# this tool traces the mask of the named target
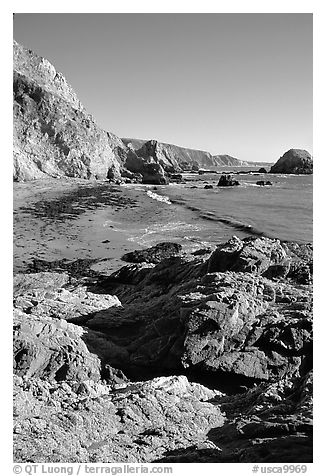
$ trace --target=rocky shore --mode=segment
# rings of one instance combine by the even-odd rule
[[[14,459],[16,463],[132,462],[312,462],[312,246],[261,237],[250,225],[235,223],[238,233],[245,226],[255,237],[242,240],[235,236],[227,242],[215,246],[186,253],[179,243],[170,243],[164,225],[174,220],[165,205],[173,205],[169,198],[149,190],[140,197],[136,188],[128,191],[128,184],[163,184],[185,181],[182,172],[204,173],[217,166],[244,166],[248,164],[227,155],[214,156],[204,151],[187,149],[151,140],[122,139],[100,128],[92,115],[88,114],[70,85],[49,61],[14,42],[14,294]],[[270,171],[280,173],[312,173],[312,159],[306,151],[291,150]],[[127,238],[123,227],[134,227],[144,223],[144,235],[151,224],[162,230],[164,242],[144,250]],[[172,224],[173,237],[182,224],[189,224],[185,217],[198,208],[187,207],[181,212],[184,222]],[[240,185],[228,173],[216,187]],[[209,211],[201,217],[212,222],[215,213]],[[229,225],[230,221],[219,216],[217,222]],[[202,189],[212,189],[214,185],[203,182]],[[192,216],[191,231],[197,225]],[[261,180],[257,185],[271,185]]]
[[[44,265],[42,271],[15,274],[14,281],[14,363],[15,406],[14,445],[16,462],[279,462],[312,462],[312,246],[262,238],[241,239],[234,237],[210,253],[187,255],[178,247],[164,245],[161,259],[157,247],[142,254],[128,255],[128,264],[108,276],[89,272],[87,265],[79,271],[72,266]],[[163,255],[170,249],[171,256]]]

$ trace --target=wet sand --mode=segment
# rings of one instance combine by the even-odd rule
[[[118,268],[126,264],[120,258],[124,253],[141,248],[139,244],[129,241],[126,229],[130,226],[128,216],[134,213],[135,208],[140,207],[138,200],[140,196],[135,191],[111,184],[106,181],[92,181],[76,179],[52,179],[21,183],[14,183],[14,272],[26,271],[34,260],[40,260],[51,261],[64,259],[71,260],[83,259],[100,260],[90,267],[104,274],[109,274]]]

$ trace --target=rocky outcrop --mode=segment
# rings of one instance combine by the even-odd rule
[[[99,128],[92,117],[86,112],[72,89],[61,74],[46,60],[34,54],[31,50],[26,50],[14,41],[14,180],[30,180],[49,176],[54,177],[107,178],[109,171],[114,178],[119,178],[120,160],[116,153],[112,143],[113,139],[104,131]]]
[[[88,282],[70,274],[71,266],[64,272],[43,272],[17,275],[14,282],[15,418],[15,457],[17,462],[101,461],[150,462],[156,461],[267,462],[310,462],[312,457],[311,447],[312,289],[312,246],[261,238],[233,239],[219,246],[211,254],[166,257],[152,249],[143,250],[142,262],[128,265],[108,277],[94,277]]]
[[[271,186],[272,184],[272,182],[268,181],[258,181],[257,180],[256,185],[263,186]]]
[[[140,157],[154,157],[157,162],[161,164],[166,171],[171,173],[180,172],[184,170],[197,170],[201,167],[232,166],[247,166],[249,163],[235,158],[228,155],[218,155],[214,156],[208,152],[180,147],[170,144],[163,143],[153,140],[148,141],[126,138],[122,139],[126,146],[135,151]]]
[[[180,254],[182,247],[179,243],[163,242],[156,245],[150,248],[143,250],[136,250],[132,252],[124,254],[121,258],[125,261],[133,263],[143,263],[141,262],[157,264],[164,259]]]
[[[218,186],[222,187],[229,186],[235,186],[240,185],[239,181],[233,179],[231,175],[221,175],[220,180],[219,178]]]
[[[269,173],[295,174],[313,174],[313,160],[311,155],[306,150],[298,149],[289,149],[271,168]]]
[[[142,368],[148,371],[194,369],[209,373],[212,379],[227,378],[232,375],[238,379],[271,380],[287,375],[299,376],[302,368],[310,365],[311,339],[311,271],[308,256],[276,240],[261,238],[240,240],[235,237],[224,245],[219,245],[209,258],[193,256],[173,256],[153,265],[161,256],[151,249],[147,252],[151,263],[146,263],[146,254],[140,258],[144,263],[128,265],[104,280],[97,294],[80,286],[74,289],[65,289],[67,284],[58,285],[55,290],[48,290],[46,273],[19,276],[18,281],[31,280],[36,282],[28,286],[20,284],[15,293],[15,306],[31,315],[63,318],[75,323],[81,323],[90,330],[101,334],[101,345],[96,346],[97,334],[85,334],[85,341],[102,356],[103,341],[112,351],[108,352],[103,363],[116,366],[118,361],[122,370]],[[36,290],[39,283],[44,283],[46,292]]]
[[[20,376],[45,378],[58,381],[65,380],[80,380],[91,379],[96,381],[100,379],[100,361],[98,357],[89,353],[87,348],[81,337],[83,330],[78,326],[73,325],[62,319],[57,319],[27,314],[16,308],[14,315],[14,372]]]
[[[75,462],[130,463],[152,462],[164,456],[167,452],[188,447],[195,444],[202,448],[216,448],[206,437],[208,431],[223,424],[224,418],[219,408],[208,401],[220,394],[200,385],[190,382],[183,376],[159,377],[148,382],[128,383],[112,386],[88,380],[82,381],[64,381],[60,382],[30,378],[15,377],[14,382],[15,401],[14,408],[14,436],[15,462]]]
[[[169,452],[158,461],[162,463],[188,463],[193,462],[226,463],[230,462],[249,463],[307,463],[312,462],[313,415],[312,396],[312,375],[309,371],[302,379],[282,379],[272,384],[262,384],[247,391],[244,394],[218,398],[214,400],[226,414],[226,421],[224,425],[209,431],[207,436],[216,448],[199,448],[195,446]]]

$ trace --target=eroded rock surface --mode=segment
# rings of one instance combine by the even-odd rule
[[[313,174],[313,160],[311,155],[306,150],[298,149],[290,149],[270,168],[270,173],[298,174]]]
[[[209,430],[223,424],[224,418],[218,406],[208,402],[219,394],[200,385],[189,383],[186,377],[163,377],[147,382],[126,383],[114,387],[88,380],[59,382],[45,381],[35,378],[26,379],[15,376],[14,434],[15,454],[15,462],[151,462],[161,457],[168,451],[185,448],[193,444],[212,445],[206,436]]]
[[[163,184],[167,183],[162,166],[158,163],[138,157],[134,151],[125,146],[121,139],[114,134],[103,130],[98,126],[93,116],[87,113],[74,91],[61,73],[57,72],[54,66],[46,59],[25,48],[14,41],[13,47],[14,53],[13,89],[14,109],[13,115],[14,123],[14,167],[13,176],[15,181],[26,181],[51,177],[71,177],[87,179],[106,179],[121,182],[121,174],[131,181],[148,183]],[[137,162],[137,168],[127,168]]]
[[[143,250],[137,250],[123,255],[122,259],[128,262],[135,263],[150,263],[157,264],[164,259],[180,254],[182,247],[179,243],[163,242],[156,245],[150,248]]]
[[[99,278],[88,286],[71,277],[69,273],[47,272],[16,275],[15,280],[15,362],[18,402],[24,401],[32,413],[26,413],[18,404],[16,457],[18,461],[156,461],[280,461],[311,461],[312,286],[312,247],[262,238],[249,238],[242,240],[235,237],[218,247],[208,256],[174,256],[155,263],[129,264],[109,277]],[[189,383],[185,374],[191,379],[219,390],[209,390],[198,383]],[[37,436],[41,431],[47,435],[45,439]],[[31,437],[33,424],[37,430]]]
[[[312,438],[313,422],[312,393],[312,376],[310,372],[300,379],[283,379],[272,384],[262,384],[240,395],[216,398],[215,402],[223,411],[226,418],[225,424],[208,432],[208,438],[216,447],[203,448],[198,445],[191,446],[184,450],[176,450],[169,452],[158,461],[166,463],[171,462],[196,462],[225,463],[230,462],[253,463],[307,463],[312,462]]]

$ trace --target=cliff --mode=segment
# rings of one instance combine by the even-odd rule
[[[156,157],[158,162],[163,166],[165,170],[172,172],[180,172],[186,169],[190,169],[194,166],[199,168],[204,167],[204,168],[222,166],[248,166],[250,163],[237,159],[228,155],[212,155],[208,152],[200,150],[184,148],[171,144],[164,143],[153,140],[148,141],[129,138],[123,138],[122,140],[124,144],[136,152],[136,154],[144,157],[152,156]]]
[[[270,168],[270,173],[298,174],[313,174],[313,161],[312,157],[308,151],[300,149],[290,149]]]
[[[60,72],[59,74],[50,62],[14,42],[14,66],[13,77],[14,109],[13,117],[14,121],[14,180],[31,180],[47,176],[56,177],[67,176],[85,178],[119,178],[121,161],[118,148],[125,149],[124,144],[115,136],[99,128],[92,116],[87,113],[71,87]]]

